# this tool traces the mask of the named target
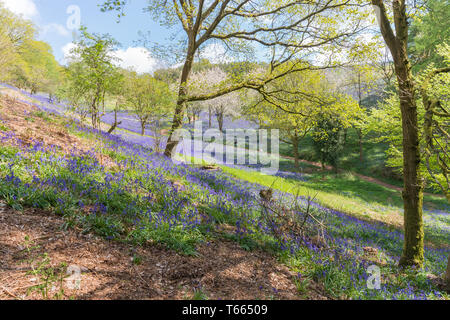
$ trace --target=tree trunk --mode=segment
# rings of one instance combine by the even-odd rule
[[[402,116],[403,138],[403,161],[404,189],[403,193],[404,207],[404,216],[405,242],[403,255],[400,261],[400,265],[405,265],[422,266],[424,255],[423,204],[423,182],[420,173],[420,160],[419,137],[417,111],[414,88],[410,66],[406,53],[406,45],[400,60],[395,63],[398,76],[400,104]]]
[[[384,4],[382,0],[372,0],[372,4],[376,6],[382,35],[391,52],[398,82],[398,92],[402,117],[403,143],[403,165],[404,187],[403,193],[404,209],[404,223],[405,237],[403,253],[399,265],[404,266],[422,266],[424,258],[424,241],[423,218],[423,182],[420,174],[419,131],[417,117],[417,107],[415,99],[415,91],[410,62],[407,54],[408,34],[408,25],[405,0],[393,0],[393,6],[395,34],[391,26]]]
[[[298,147],[299,149],[299,144],[298,137],[294,136],[292,138],[291,136],[292,146],[293,144],[294,155],[295,163],[295,167],[297,171],[300,171],[299,158],[300,157]]]
[[[189,78],[192,68],[194,58],[195,50],[195,41],[191,38],[189,44],[185,63],[183,69],[180,81],[180,86],[177,103],[175,110],[172,126],[164,154],[166,156],[171,158],[173,151],[179,142],[173,140],[173,136],[176,130],[182,128],[183,121],[186,104],[187,86],[187,82]]]
[[[420,266],[423,262],[424,238],[422,210],[423,200],[423,185],[419,170],[420,161],[419,146],[419,141],[417,131],[417,110],[404,101],[402,104],[403,126],[404,138],[403,142],[404,184],[403,198],[404,202],[404,217],[405,239],[404,250],[403,255],[400,261],[400,265],[415,265]]]
[[[102,111],[104,115],[105,112],[105,99],[106,91],[103,91],[102,98]]]
[[[117,127],[117,126],[121,125],[122,122],[115,122],[108,131],[108,134],[112,134],[112,132],[114,132]]]
[[[414,83],[412,77],[411,67],[407,52],[408,36],[408,24],[405,0],[393,0],[393,6],[395,34],[391,26],[384,4],[382,0],[372,0],[372,4],[379,8],[378,16],[382,35],[391,52],[398,82],[398,92],[402,117],[403,143],[403,165],[404,187],[403,193],[404,209],[404,225],[405,237],[403,253],[399,263],[402,266],[422,266],[424,258],[424,241],[423,218],[423,183],[420,172],[419,130],[418,125]]]
[[[360,163],[361,165],[364,161],[363,146],[363,136],[362,131],[361,129],[357,129],[358,133],[359,143],[360,159]]]
[[[447,268],[445,277],[444,281],[445,279],[446,288],[449,292],[450,290],[450,255],[449,253]]]
[[[114,111],[114,122],[110,129],[109,129],[107,133],[110,134],[118,127],[116,126],[118,126],[123,122],[118,122],[117,119],[117,105],[116,108]]]
[[[100,87],[97,83],[97,85],[96,96],[95,94],[91,107],[92,116],[91,114],[92,120],[92,124],[94,128],[94,129],[98,129],[101,127],[99,126],[100,120],[98,116],[99,110],[98,111],[100,100],[99,102],[101,91]]]
[[[94,129],[97,129],[97,116],[96,103],[96,99],[94,99],[91,108],[91,113],[92,111],[91,117],[92,121],[92,125]]]
[[[210,106],[209,108],[209,129],[211,129],[212,125],[212,110]]]
[[[144,136],[145,134],[145,125],[146,123],[145,122],[141,122],[141,135]]]
[[[215,116],[217,116],[218,126],[219,124],[219,129],[222,133],[223,131],[223,123],[224,117],[223,113],[219,113]]]

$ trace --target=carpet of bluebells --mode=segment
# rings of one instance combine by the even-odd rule
[[[66,227],[81,226],[86,232],[93,231],[111,240],[132,242],[136,244],[159,243],[185,254],[196,254],[196,245],[224,236],[221,226],[226,224],[234,227],[226,236],[238,242],[246,249],[263,248],[277,254],[281,260],[298,273],[296,284],[311,279],[322,283],[329,294],[339,298],[362,299],[436,299],[449,297],[437,289],[429,278],[430,274],[441,275],[445,270],[449,248],[425,248],[425,266],[420,270],[404,270],[400,272],[396,266],[402,251],[403,233],[382,223],[367,222],[313,203],[313,211],[326,224],[325,236],[327,248],[317,244],[306,235],[301,237],[284,230],[283,241],[273,236],[273,229],[282,226],[268,225],[267,220],[262,219],[258,193],[264,187],[236,179],[220,171],[207,171],[184,164],[176,164],[169,159],[152,151],[150,146],[128,139],[123,135],[111,135],[75,124],[66,124],[73,134],[103,141],[103,148],[86,152],[74,149],[68,154],[61,154],[55,147],[42,145],[39,141],[25,143],[12,132],[0,130],[0,197],[6,200],[9,205],[19,210],[24,206],[52,210],[66,218]],[[425,219],[428,227],[448,234],[449,228],[448,212],[435,211]],[[381,268],[382,281],[380,290],[368,289],[368,267],[375,264]],[[105,167],[95,155],[100,152],[110,157],[118,165]],[[281,202],[290,203],[294,195],[277,192],[274,196]],[[367,247],[376,249],[376,257],[367,257],[365,251]],[[46,102],[45,106],[36,104],[41,110],[57,114],[57,110],[51,110]],[[302,206],[306,206],[306,200],[302,199]],[[304,215],[300,209],[297,214]]]

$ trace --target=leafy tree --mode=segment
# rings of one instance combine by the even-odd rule
[[[16,69],[15,76],[15,81],[21,83],[22,88],[23,87],[29,88],[32,94],[41,91],[47,92],[52,96],[53,96],[61,80],[61,67],[55,59],[49,44],[41,41],[29,40],[24,43],[20,55],[24,63],[23,67]]]
[[[130,106],[133,112],[139,119],[141,127],[141,134],[145,135],[146,126],[150,121],[155,122],[158,122],[154,124],[159,126],[159,122],[170,113],[168,109],[172,100],[172,95],[171,91],[166,83],[155,79],[149,75],[138,75],[133,72],[127,80],[127,87],[125,95],[125,100]],[[155,134],[159,134],[156,131]]]
[[[0,76],[0,81],[5,81],[8,75],[8,73],[4,71],[8,69],[9,67],[10,69],[10,65],[17,57],[17,56],[10,38],[7,35],[1,28],[0,31],[0,69],[3,70],[3,71]]]
[[[61,68],[54,58],[51,48],[47,43],[40,41],[34,40],[36,35],[35,28],[31,21],[26,20],[14,14],[0,5],[0,67],[2,71],[1,75],[2,79],[12,83],[20,88],[29,89],[33,93],[40,91],[47,91],[52,97],[61,79]]]
[[[91,97],[85,79],[85,73],[87,69],[82,62],[72,62],[64,72],[64,81],[57,90],[56,95],[57,99],[65,102],[69,106],[71,110],[79,116],[82,126],[90,112],[90,107]]]
[[[414,82],[408,51],[409,20],[410,12],[406,9],[414,9],[404,0],[393,0],[391,9],[393,18],[392,20],[383,0],[372,0],[379,21],[381,33],[392,55],[397,78],[398,92],[402,120],[403,140],[403,167],[404,189],[403,193],[404,205],[404,219],[405,239],[404,250],[399,264],[403,266],[422,266],[424,258],[423,200],[423,180],[420,170],[421,161],[419,143],[419,132],[416,93],[417,88]],[[395,32],[391,24],[393,19]]]
[[[334,50],[339,44],[351,47],[348,41],[363,27],[358,23],[348,23],[350,18],[363,15],[363,10],[354,10],[360,3],[346,0],[290,1],[291,0],[263,1],[243,0],[237,1],[223,0],[207,1],[203,0],[191,1],[172,1],[159,0],[147,2],[146,10],[154,19],[169,27],[180,27],[184,33],[177,33],[174,37],[181,46],[176,48],[177,56],[183,55],[183,64],[177,101],[172,127],[165,152],[170,157],[178,142],[172,139],[174,132],[182,127],[186,106],[189,102],[210,100],[246,88],[261,91],[267,83],[292,72],[303,70],[304,66],[299,67],[294,64],[289,68],[284,68],[284,62],[309,55],[314,52],[318,55],[327,51],[329,65],[334,63]],[[249,74],[231,83],[225,83],[207,94],[190,95],[187,86],[193,70],[193,66],[196,55],[209,46],[221,44],[225,48],[229,48],[235,57],[255,57],[256,46],[269,48],[271,53],[268,59],[270,66],[263,74]],[[117,11],[120,18],[124,14],[124,8],[129,1],[108,0],[103,2],[102,11]],[[169,48],[160,45],[166,55]]]
[[[252,98],[253,102],[246,102],[244,109],[244,114],[258,120],[261,128],[272,128],[280,130],[280,139],[293,147],[296,168],[299,169],[299,149],[302,139],[316,128],[319,122],[327,115],[341,118],[342,128],[348,128],[357,118],[361,111],[358,105],[350,96],[338,93],[335,87],[327,79],[323,72],[306,70],[302,72],[290,74],[273,82],[267,90],[269,97],[260,96]]]
[[[426,69],[420,83],[420,90],[424,112],[424,128],[423,133],[424,137],[424,161],[430,181],[446,195],[448,201],[450,202],[450,152],[448,144],[450,140],[450,124],[448,120],[450,116],[450,103],[448,98],[450,94],[450,45],[444,44],[438,47],[438,54],[443,57],[443,60],[446,66],[441,68],[435,68],[433,64]]]
[[[450,37],[450,6],[448,0],[428,0],[424,2],[424,12],[416,15],[412,17],[412,22],[410,30],[409,47],[409,53],[414,65],[414,71],[424,71],[432,62],[437,69],[444,67],[444,62],[441,55],[438,54],[437,47],[442,44],[449,41]]]
[[[154,74],[155,79],[160,80],[158,81],[163,81],[170,84],[172,83],[176,83],[178,81],[181,72],[177,69],[173,68],[168,68],[166,69],[160,69],[155,71]]]
[[[344,147],[344,127],[338,116],[334,117],[327,114],[320,114],[313,130],[313,145],[318,157],[322,164],[323,169],[326,164],[330,164],[334,169],[337,174],[338,170],[338,162]]]
[[[126,79],[130,73],[128,70],[119,69],[118,71],[114,73],[111,79],[109,84],[109,88],[107,92],[111,103],[113,104],[114,117],[114,121],[111,127],[108,131],[110,135],[122,122],[118,120],[117,114],[121,109],[126,108],[126,102],[125,97],[127,88],[126,87]]]
[[[110,35],[104,35],[90,34],[84,26],[80,30],[81,35],[75,46],[71,51],[71,58],[72,63],[77,65],[71,70],[76,70],[76,72],[71,72],[72,88],[84,95],[81,99],[88,102],[89,113],[91,114],[92,124],[94,128],[99,128],[101,116],[100,111],[105,111],[105,98],[108,91],[113,90],[114,82],[117,77],[118,69],[114,63],[118,60],[112,53],[118,44]]]
[[[0,2],[0,68],[2,71],[0,75],[0,80],[4,81],[6,80],[10,80],[11,72],[24,67],[25,65],[20,56],[24,43],[33,39],[36,33],[35,28],[31,21],[26,20],[14,14],[10,11],[4,8]]]
[[[369,108],[364,104],[365,100],[370,94],[376,84],[377,78],[377,74],[375,68],[368,63],[365,64],[355,65],[346,70],[347,75],[346,84],[353,91],[352,93],[356,98],[358,102],[360,108],[367,110]],[[356,130],[358,135],[359,149],[359,153],[360,163],[363,164],[364,162],[364,150],[363,146],[364,134],[362,128],[364,124],[364,119],[366,115],[366,112],[360,114],[361,116],[360,121],[356,122],[354,126]]]
[[[299,149],[301,140],[310,132],[315,125],[316,121],[316,115],[321,108],[321,103],[313,98],[320,96],[322,92],[322,88],[321,83],[325,80],[323,75],[317,71],[304,71],[302,72],[288,75],[271,84],[271,90],[278,93],[276,96],[272,95],[272,99],[265,99],[260,95],[252,97],[251,92],[248,103],[244,105],[243,111],[246,116],[250,118],[257,119],[260,128],[268,128],[280,130],[280,140],[288,144],[292,145],[294,154],[296,169],[299,169]],[[309,96],[293,95],[290,93],[298,90],[305,92],[309,91]]]
[[[449,198],[449,193],[448,164],[450,160],[448,150],[448,117],[449,103],[448,99],[450,84],[450,66],[442,68],[435,68],[431,64],[417,79],[417,83],[420,90],[416,98],[416,102],[418,113],[418,120],[421,155],[420,172],[426,183],[437,191],[442,191]],[[367,118],[365,130],[377,133],[376,141],[383,141],[389,143],[389,147],[387,151],[387,164],[391,167],[396,168],[401,174],[403,170],[403,133],[401,125],[401,112],[398,107],[399,99],[395,93],[391,93],[389,97],[375,109],[371,110],[370,116]],[[449,62],[450,52],[448,45],[443,45],[441,51],[442,55],[448,57],[443,60]]]

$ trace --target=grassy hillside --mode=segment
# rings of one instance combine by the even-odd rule
[[[360,161],[358,133],[353,129],[349,129],[346,142],[339,162],[340,169],[358,173],[376,178],[393,185],[402,186],[402,182],[398,175],[394,173],[392,169],[386,166],[386,157],[385,153],[388,147],[386,144],[372,141],[373,136],[365,136],[363,140],[363,152],[364,162]],[[313,147],[312,137],[308,135],[300,142],[299,153],[301,159],[318,162],[319,161]],[[293,151],[291,146],[283,143],[280,146],[280,153],[285,156],[294,157]]]
[[[316,286],[323,288],[323,295],[333,298],[358,299],[425,299],[448,298],[431,279],[444,271],[449,250],[447,211],[443,213],[440,200],[432,198],[426,199],[437,209],[426,229],[428,242],[424,270],[399,270],[396,265],[401,254],[403,235],[395,224],[381,219],[398,211],[398,194],[357,180],[350,184],[348,178],[334,180],[344,189],[337,192],[318,176],[311,176],[306,183],[282,178],[274,178],[227,168],[217,171],[209,171],[187,165],[176,165],[170,160],[141,145],[79,125],[59,116],[44,114],[26,104],[8,101],[1,110],[2,126],[0,133],[0,197],[10,207],[19,211],[34,208],[51,212],[64,218],[66,228],[79,230],[84,233],[94,233],[112,242],[125,243],[133,247],[158,246],[190,256],[197,256],[202,245],[232,240],[248,251],[261,250],[274,256],[289,268],[298,297],[307,297]],[[272,185],[276,190],[275,199],[288,208],[299,188],[301,197],[296,199],[300,207],[295,207],[295,220],[306,221],[309,231],[300,234],[284,227],[276,216],[267,216],[258,193]],[[381,291],[367,288],[368,268],[372,265],[380,266],[383,276]],[[306,213],[307,206],[311,206],[311,214],[325,226],[320,238],[314,221]],[[317,195],[317,203],[308,204],[305,197]],[[213,289],[203,284],[202,293]],[[391,203],[392,211],[383,212]]]

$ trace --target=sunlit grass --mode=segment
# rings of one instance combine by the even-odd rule
[[[315,201],[325,207],[332,209],[370,221],[380,221],[397,228],[402,228],[403,224],[403,204],[400,192],[372,183],[362,180],[350,173],[336,175],[316,173],[311,175],[307,181],[302,181],[271,176],[257,172],[221,166],[224,171],[239,179],[255,183],[281,191],[295,194],[298,192],[300,195],[315,198]],[[437,196],[427,195],[424,198],[425,209],[444,210],[448,208],[445,199]],[[445,242],[440,235],[429,234],[428,239],[440,244]],[[425,216],[432,215],[425,210]]]

